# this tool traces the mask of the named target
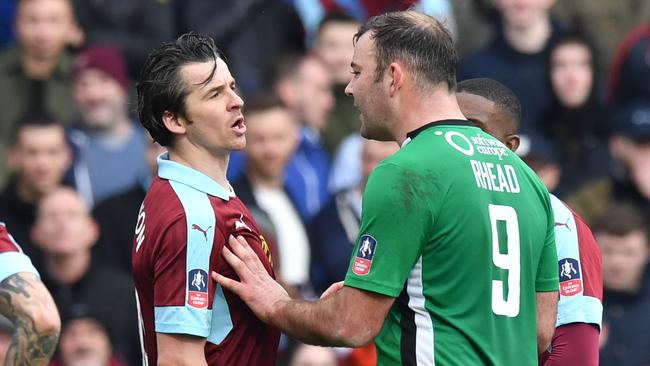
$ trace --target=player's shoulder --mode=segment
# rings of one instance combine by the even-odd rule
[[[186,213],[186,209],[183,205],[178,195],[167,180],[155,178],[147,192],[140,208],[140,214],[144,213],[146,216],[147,224],[161,228],[174,225],[174,223],[185,217]]]

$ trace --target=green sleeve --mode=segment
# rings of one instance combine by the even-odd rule
[[[554,226],[554,218],[552,209],[550,203],[548,199],[547,214],[548,219],[546,239],[541,255],[536,277],[536,292],[540,292],[557,291],[559,288],[558,262]]]
[[[411,270],[417,261],[433,224],[433,215],[429,207],[429,201],[423,197],[430,197],[436,184],[420,178],[422,174],[395,164],[384,162],[377,167],[370,176],[364,192],[360,230],[352,255],[351,262],[345,280],[345,285],[394,297],[398,297]],[[369,248],[363,253],[364,242],[374,243],[374,251],[370,257],[367,252]]]

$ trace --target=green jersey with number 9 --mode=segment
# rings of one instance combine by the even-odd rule
[[[349,286],[390,296],[396,299],[375,342],[378,354],[378,365],[490,365],[507,366],[537,365],[536,292],[558,291],[558,276],[553,217],[548,191],[532,170],[503,144],[467,121],[446,120],[432,123],[410,133],[399,151],[382,162],[371,175],[364,192],[361,227],[345,282]]]

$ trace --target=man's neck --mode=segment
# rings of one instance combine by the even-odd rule
[[[437,88],[427,93],[414,93],[402,99],[403,103],[399,116],[400,123],[394,125],[393,137],[395,141],[402,145],[406,139],[408,133],[417,129],[428,123],[435,121],[451,119],[465,119],[457,103],[455,94],[450,94],[446,88]]]
[[[546,15],[525,27],[516,27],[505,25],[504,28],[504,36],[508,42],[516,51],[527,54],[534,54],[542,51],[551,35],[552,29],[550,19],[548,15]]]
[[[261,187],[269,189],[278,190],[282,190],[284,186],[284,180],[282,175],[270,177],[265,176],[249,168],[246,170],[246,174],[250,182],[252,187]]]
[[[191,144],[188,142],[183,143],[179,141],[173,148],[169,149],[169,159],[176,162],[192,168],[208,176],[224,188],[229,189],[229,184],[227,180],[226,175],[229,159],[229,152],[224,151],[222,155],[215,155],[204,149]]]
[[[37,80],[44,80],[49,79],[56,68],[59,62],[59,58],[36,57],[29,54],[23,51],[21,55],[22,66],[25,73],[30,79]]]
[[[39,192],[23,182],[23,178],[18,177],[16,181],[16,192],[18,197],[21,201],[34,205],[38,202],[38,200],[44,195],[40,192]]]
[[[55,255],[47,255],[45,259],[45,265],[47,270],[51,277],[61,284],[68,285],[72,285],[76,283],[87,273],[91,263],[91,256],[90,251],[86,250],[78,253]]]

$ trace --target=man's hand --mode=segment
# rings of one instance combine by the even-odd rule
[[[278,309],[278,304],[287,301],[291,301],[290,297],[283,287],[270,276],[257,255],[250,247],[246,241],[242,236],[235,237],[231,235],[229,238],[229,243],[232,250],[225,246],[222,253],[223,257],[236,272],[240,280],[238,281],[228,278],[213,271],[211,275],[214,280],[225,288],[231,291],[240,297],[251,309],[257,316],[261,320],[268,324],[273,319],[273,312]]]

